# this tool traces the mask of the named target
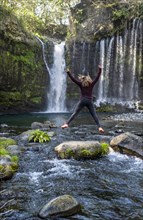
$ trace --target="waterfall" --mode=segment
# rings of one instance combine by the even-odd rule
[[[65,61],[64,52],[65,42],[63,42],[54,46],[54,62],[49,74],[50,76],[50,86],[48,94],[48,107],[47,111],[50,112],[62,112],[66,111],[65,103],[66,95],[65,97],[66,91],[66,84]]]
[[[130,98],[133,100],[135,97],[137,100],[138,94],[138,87],[136,79],[136,62],[137,52],[136,54],[137,50],[137,36],[138,30],[139,20],[135,19],[133,22],[133,27],[131,31],[131,35],[130,48],[130,55],[129,64],[131,68],[130,70],[131,74],[131,78],[130,91]]]
[[[86,45],[84,41],[83,43],[82,49],[81,60],[81,65],[80,70],[81,74],[84,74],[86,70],[85,60],[86,58],[85,53],[86,49]]]
[[[127,105],[130,107],[134,107],[136,102],[140,101],[139,90],[139,77],[141,76],[143,69],[142,70],[143,64],[143,30],[142,32],[143,25],[143,21],[137,18],[136,18],[127,26],[124,32],[120,35],[116,35],[109,38],[102,39],[101,41],[97,41],[94,45],[95,51],[92,50],[92,44],[86,42],[80,43],[76,42],[74,50],[79,51],[74,54],[74,60],[78,60],[79,65],[74,66],[73,73],[82,73],[84,69],[85,73],[90,69],[91,77],[94,78],[96,74],[98,65],[102,65],[103,68],[101,76],[99,81],[96,85],[94,91],[96,98],[96,104],[105,103]]]
[[[42,46],[42,50],[43,58],[46,68],[48,72],[49,74],[50,72],[50,70],[47,63],[45,53],[45,45],[42,40],[38,37],[36,35],[37,40],[41,43]]]
[[[46,112],[62,112],[66,111],[65,103],[66,97],[66,84],[65,61],[64,52],[65,42],[61,42],[60,44],[55,44],[54,47],[54,60],[53,64],[51,68],[49,68],[46,58],[45,53],[45,46],[42,40],[37,37],[36,37],[40,42],[42,46],[43,59],[48,73],[49,75],[49,89],[47,93],[47,100],[48,100],[47,104],[47,108]]]
[[[123,101],[122,100],[121,96],[122,98],[123,86],[123,80],[124,74],[123,76],[124,69],[124,65],[123,60],[124,62],[123,56],[124,58],[123,44],[123,40],[121,36],[119,36],[118,41],[119,48],[118,51],[119,56],[118,57],[119,71],[119,82],[120,80],[119,89],[119,101]]]
[[[100,64],[103,68],[103,72],[104,70],[104,66],[105,58],[104,54],[105,56],[105,41],[103,40],[101,41],[100,42]],[[98,106],[101,101],[103,102],[104,96],[103,85],[104,77],[102,73],[99,83],[99,87],[98,102]]]
[[[139,50],[139,64],[138,62],[139,68],[139,77],[141,75],[142,67],[143,63],[142,65],[143,55],[143,50],[142,52],[143,48],[143,22],[140,22],[139,27],[139,34],[140,38],[139,45],[140,45]]]
[[[105,63],[104,64],[106,68],[105,67],[105,71],[104,72],[104,68],[102,73],[104,77],[104,81],[102,82],[104,82],[103,86],[104,90],[103,96],[103,100],[105,103],[108,99],[109,82],[109,79],[111,76],[110,72],[111,68],[112,53],[113,43],[115,39],[114,35],[110,40],[107,46],[107,50],[106,54],[104,54],[105,59]],[[108,41],[106,40],[108,39],[104,40],[104,41]],[[102,101],[102,98],[101,99]]]

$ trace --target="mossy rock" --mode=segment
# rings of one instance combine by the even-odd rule
[[[109,150],[109,144],[107,143],[100,143],[97,141],[71,141],[67,142],[64,142],[59,145],[56,148],[55,146],[55,150],[58,156],[62,159],[68,159],[72,158],[77,159],[94,159],[100,156],[102,156],[108,154]]]
[[[16,171],[17,171],[18,166],[14,167],[10,164],[9,165],[1,164],[0,165],[0,179],[3,180],[8,180],[12,178],[12,177],[15,172]]]
[[[0,148],[4,147],[5,148],[6,148],[10,145],[16,145],[16,141],[15,140],[10,138],[0,137]]]
[[[1,162],[0,167],[0,180],[6,180],[11,179],[13,175],[18,169],[18,158],[19,157],[15,156],[10,157],[12,156],[5,154],[7,155],[1,156],[0,157]]]
[[[8,146],[12,145],[10,144],[15,144],[15,141],[13,139],[7,138],[0,138],[0,162],[1,160],[0,167],[0,180],[6,180],[11,179],[13,175],[18,169],[18,163],[19,159],[17,155],[11,155],[11,154],[8,150]]]
[[[39,215],[42,219],[47,219],[49,217],[65,217],[70,216],[76,214],[81,211],[81,206],[77,200],[70,195],[63,195],[54,199],[49,202],[40,210]]]

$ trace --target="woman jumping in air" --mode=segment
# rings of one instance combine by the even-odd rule
[[[98,118],[96,114],[95,108],[93,102],[93,98],[92,93],[94,85],[95,85],[99,78],[101,74],[101,71],[102,69],[100,65],[98,67],[98,73],[95,79],[93,81],[89,75],[85,76],[81,75],[78,77],[78,81],[75,77],[74,79],[73,75],[69,72],[71,71],[67,70],[67,73],[71,80],[79,86],[81,95],[80,94],[80,99],[75,109],[75,110],[71,116],[66,123],[61,126],[61,128],[68,128],[69,126],[69,124],[81,110],[82,108],[86,106],[88,109],[93,118],[96,123],[98,127],[99,132],[103,133],[104,131],[103,129],[100,125]]]

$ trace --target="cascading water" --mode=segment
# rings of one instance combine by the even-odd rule
[[[97,103],[107,103],[127,105],[130,107],[134,107],[134,105],[139,99],[138,77],[142,74],[142,70],[143,38],[143,34],[142,29],[143,25],[143,21],[139,19],[134,19],[132,23],[129,25],[121,36],[117,35],[110,38],[103,39],[97,42],[93,46],[91,43],[89,48],[88,43],[83,42],[82,44],[78,44],[78,42],[74,44],[74,51],[79,51],[74,54],[74,61],[70,62],[74,65],[73,73],[82,73],[83,70],[86,70],[86,74],[89,72],[94,79],[97,71],[97,67],[100,63],[103,68],[102,74],[99,82],[96,87]],[[76,64],[80,62],[80,67]],[[81,56],[80,61],[78,60]]]
[[[65,103],[66,95],[66,81],[65,66],[65,61],[64,52],[65,42],[63,42],[54,46],[54,62],[49,74],[50,76],[50,86],[48,94],[48,107],[47,111],[50,112],[62,112],[66,111]]]
[[[127,104],[131,106],[138,100],[138,88],[136,68],[137,62],[137,41],[139,41],[138,37],[139,27],[140,20],[136,19],[133,21],[133,25],[131,29],[126,29],[124,36],[114,36],[110,39],[106,50],[105,47],[107,44],[108,39],[104,39],[105,43],[101,45],[100,52],[102,59],[103,72],[104,80],[100,81],[98,100],[98,102],[105,102],[114,103]],[[102,51],[107,51],[104,55]],[[103,90],[100,91],[101,87]]]
[[[42,46],[43,59],[47,70],[48,72],[49,74],[50,72],[50,70],[47,63],[45,53],[45,46],[43,42],[40,38],[36,36],[36,37],[41,44]]]
[[[46,58],[45,53],[45,46],[43,42],[37,36],[37,38],[40,42],[42,44],[43,58],[43,59],[49,75],[49,89],[47,95],[48,103],[46,112],[65,112],[66,110],[65,104],[66,96],[66,82],[65,65],[65,61],[64,52],[65,42],[61,42],[60,44],[55,44],[54,47],[54,60],[53,64],[51,68],[49,68]]]

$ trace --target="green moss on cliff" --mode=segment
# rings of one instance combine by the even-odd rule
[[[1,78],[0,83],[0,111],[8,111],[8,112],[12,110],[17,111],[30,111],[37,110],[44,107],[45,103],[47,82],[47,74],[43,60],[42,54],[42,50],[41,46],[35,37],[30,34],[24,27],[24,23],[15,16],[12,12],[7,10],[0,7],[0,74]]]

